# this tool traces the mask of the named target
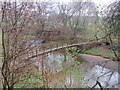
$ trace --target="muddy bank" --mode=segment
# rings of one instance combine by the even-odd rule
[[[90,63],[91,67],[93,65],[97,65],[110,69],[110,70],[118,72],[118,66],[119,62],[118,61],[114,61],[110,59],[105,58],[98,56],[90,55],[86,54],[82,54],[78,56],[80,57],[79,58],[83,59],[89,63]]]

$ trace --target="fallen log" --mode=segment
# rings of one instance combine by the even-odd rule
[[[47,54],[51,52],[63,49],[74,47],[76,47],[80,49],[86,49],[99,46],[103,44],[101,43],[104,43],[104,41],[94,41],[92,42],[80,43],[68,45],[61,46],[56,48],[51,48],[53,49],[46,50],[37,54],[37,55],[30,56],[27,60],[41,55]]]

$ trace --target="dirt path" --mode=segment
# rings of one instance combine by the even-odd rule
[[[119,72],[118,71],[118,66],[119,62],[117,61],[113,61],[109,59],[104,58],[99,56],[90,55],[86,54],[81,54],[80,57],[92,65],[96,65],[96,64],[109,69],[113,71]]]

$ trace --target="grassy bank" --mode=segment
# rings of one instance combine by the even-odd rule
[[[25,76],[20,78],[20,82],[15,84],[15,88],[38,88],[43,87],[43,83],[42,74],[41,72],[32,71],[31,75]]]
[[[110,59],[113,59],[114,55],[114,53],[108,49],[103,47],[95,47],[97,48],[93,48],[85,51],[82,53],[87,54],[99,56]]]

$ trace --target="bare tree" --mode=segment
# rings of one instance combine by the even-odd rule
[[[34,35],[31,33],[35,32],[32,30],[36,27],[36,23],[40,20],[42,27],[40,28],[44,29],[43,23],[44,25],[44,19],[41,16],[42,11],[40,11],[40,8],[42,8],[38,3],[26,2],[19,3],[15,2],[5,2],[2,4],[1,17],[1,23],[2,37],[3,55],[4,58],[3,59],[2,71],[3,81],[3,87],[4,89],[8,88],[9,90],[13,89],[15,84],[19,82],[21,77],[25,77],[24,76],[29,74],[30,69],[35,69],[30,67],[34,61],[26,58],[28,56],[25,56],[27,52],[31,50],[35,47],[32,47],[32,44],[38,39],[40,35],[37,37],[31,37]],[[37,14],[36,4],[38,8],[39,6],[39,11]],[[40,19],[37,18],[41,17]],[[30,41],[35,40],[32,42]]]
[[[118,40],[119,36],[118,38],[119,34],[119,26],[120,22],[119,21],[120,17],[119,19],[120,11],[120,2],[118,1],[115,2],[111,4],[107,7],[107,12],[104,14],[106,14],[104,18],[103,17],[104,23],[105,24],[103,24],[105,28],[105,33],[109,33],[109,34],[106,38],[106,40],[110,43],[111,47],[110,48],[113,52],[115,56],[115,59],[118,60],[119,60],[119,44]]]

